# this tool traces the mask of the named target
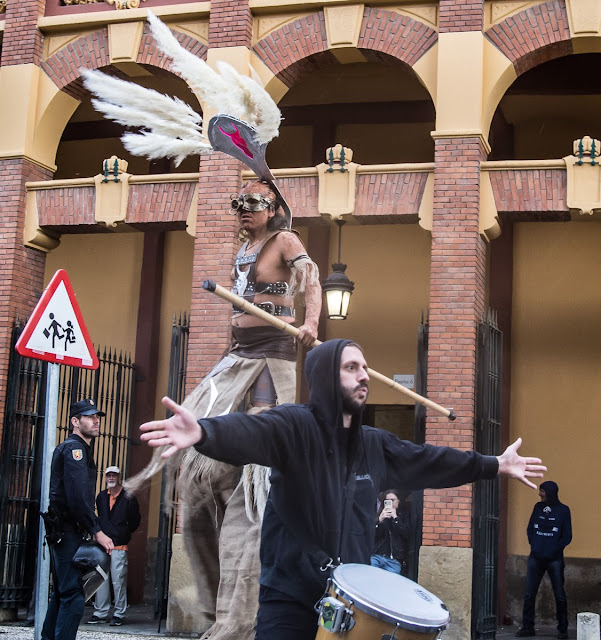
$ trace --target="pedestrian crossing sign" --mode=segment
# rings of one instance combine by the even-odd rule
[[[98,359],[86,327],[70,281],[65,270],[60,269],[54,275],[41,297],[16,344],[16,350],[20,355],[55,363],[91,369],[96,369],[99,365]]]

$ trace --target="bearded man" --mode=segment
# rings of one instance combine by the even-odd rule
[[[142,439],[154,447],[167,447],[162,455],[167,458],[182,448],[193,446],[205,455],[235,464],[254,463],[272,467],[271,488],[262,527],[261,552],[261,588],[256,640],[313,640],[317,631],[318,616],[313,607],[325,590],[330,566],[339,563],[368,563],[374,540],[373,511],[379,489],[383,486],[395,486],[404,491],[457,486],[480,479],[490,479],[502,474],[517,479],[535,489],[530,477],[540,477],[546,469],[538,458],[525,458],[518,455],[519,439],[500,456],[485,456],[475,452],[403,441],[390,432],[361,425],[362,414],[368,395],[368,367],[360,346],[348,340],[330,340],[311,350],[306,359],[305,372],[310,389],[309,404],[280,406],[256,416],[236,414],[197,421],[194,415],[168,398],[163,399],[164,405],[174,414],[170,419],[151,422],[141,426]]]

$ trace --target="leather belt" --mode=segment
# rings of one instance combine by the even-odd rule
[[[277,305],[271,302],[265,302],[261,303],[255,303],[255,305],[270,314],[276,316],[284,316],[295,317],[295,309],[291,307],[287,306]]]
[[[251,293],[262,294],[266,293],[278,295],[287,295],[289,291],[289,286],[287,282],[281,281],[272,283],[258,282],[254,283],[252,282],[248,282],[245,293]]]
[[[276,316],[280,316],[295,317],[295,310],[293,307],[278,305],[268,301],[269,302],[257,303],[252,303],[256,306],[260,308],[271,315]],[[244,310],[234,306],[233,308],[234,312],[239,313],[245,313]]]

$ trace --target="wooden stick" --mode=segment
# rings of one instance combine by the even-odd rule
[[[259,318],[284,332],[296,337],[299,335],[299,329],[260,308],[212,281],[213,280],[205,280],[202,286],[206,290],[213,293],[246,312]],[[450,410],[418,394],[413,391],[378,372],[368,368],[368,376],[383,383],[389,387],[402,393],[417,402],[448,418],[452,421],[456,419],[456,415]],[[322,344],[320,340],[315,340],[312,346],[317,346]]]

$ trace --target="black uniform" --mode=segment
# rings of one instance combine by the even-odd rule
[[[61,513],[64,525],[64,533],[60,542],[51,548],[54,569],[55,583],[41,634],[43,640],[74,640],[84,611],[85,600],[80,571],[72,563],[72,559],[81,543],[83,532],[94,534],[101,530],[94,510],[94,503],[97,468],[92,455],[91,447],[79,435],[71,434],[67,439],[56,447],[52,457],[50,488],[50,506]]]
[[[97,469],[92,453],[91,447],[79,436],[72,433],[67,439],[56,447],[52,459],[50,489],[50,504],[64,514],[65,524],[71,529],[94,534],[101,530],[98,520],[94,510]]]

